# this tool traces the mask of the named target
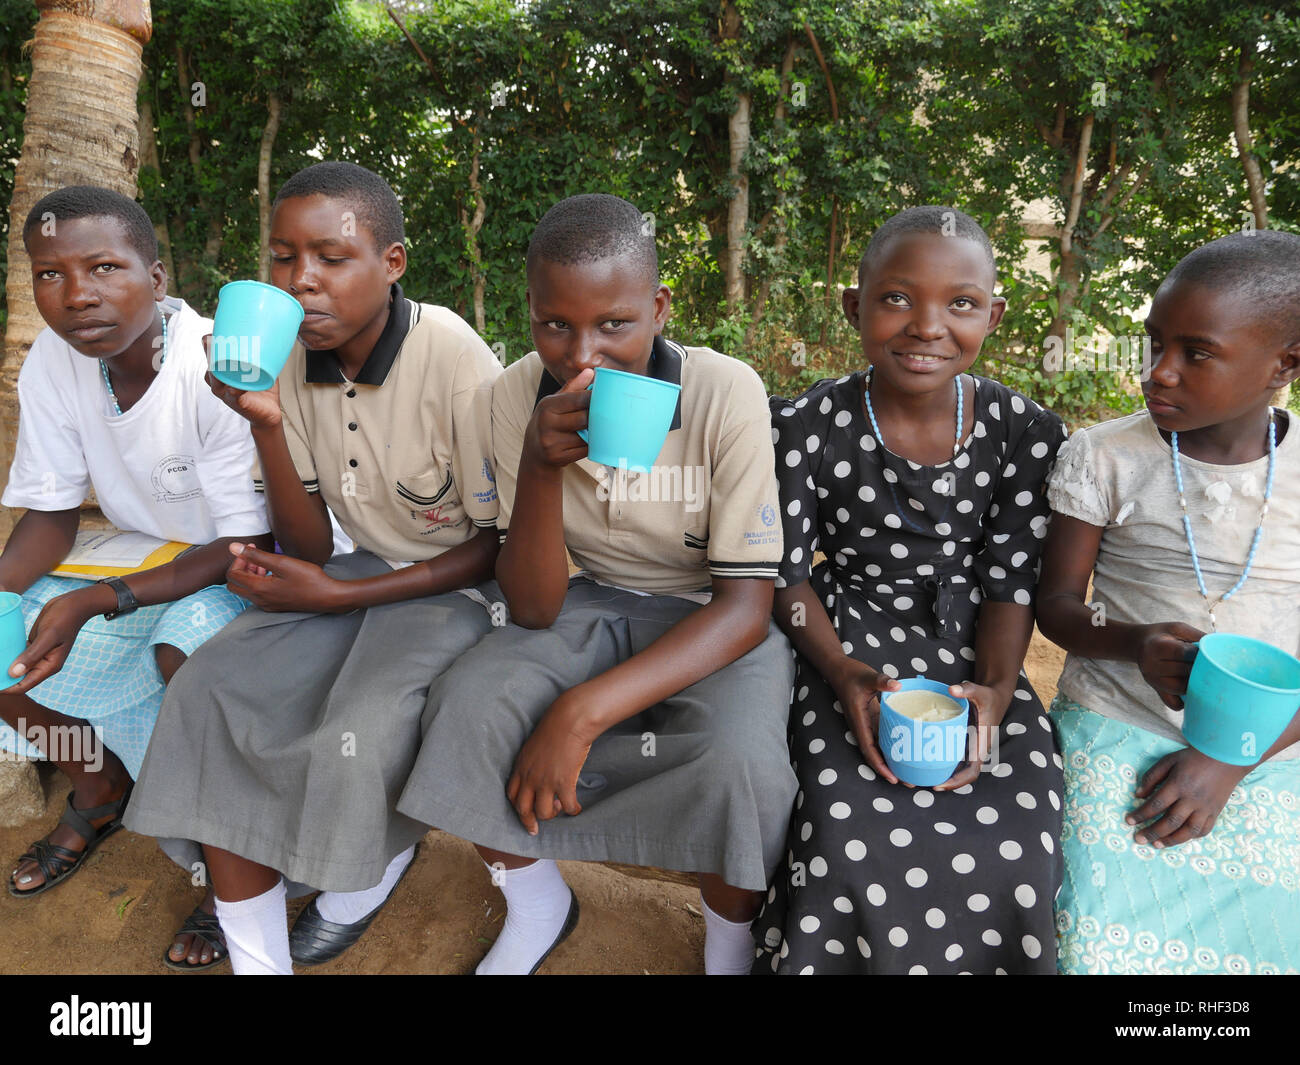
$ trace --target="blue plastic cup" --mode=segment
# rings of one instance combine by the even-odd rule
[[[236,281],[224,285],[219,292],[209,356],[211,374],[226,385],[246,391],[263,391],[271,388],[291,353],[304,317],[304,309],[294,297],[273,286],[254,281]]]
[[[601,367],[596,369],[591,388],[592,396],[588,414],[588,429],[579,433],[588,443],[588,458],[594,462],[616,468],[623,466],[634,472],[649,472],[660,452],[670,427],[680,394],[680,385],[647,376]]]
[[[21,678],[10,677],[8,671],[17,657],[26,649],[27,639],[20,596],[11,592],[0,592],[0,691],[20,682]]]
[[[1264,641],[1234,634],[1214,633],[1201,637],[1184,698],[1183,735],[1192,747],[1218,761],[1240,766],[1253,765],[1275,743],[1300,708],[1300,660]]]
[[[967,727],[969,715],[969,700],[950,696],[948,684],[918,677],[900,681],[899,692],[881,692],[878,740],[886,761],[899,780],[917,786],[932,787],[949,779],[957,767],[968,758]],[[958,705],[961,713],[944,721],[923,721],[904,715],[891,706],[891,698],[913,691],[933,692]]]

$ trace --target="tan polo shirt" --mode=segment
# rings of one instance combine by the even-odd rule
[[[477,527],[494,527],[498,513],[491,444],[491,389],[502,368],[490,349],[466,322],[447,308],[410,302],[396,284],[388,323],[354,382],[345,379],[333,351],[309,351],[298,343],[279,379],[283,426],[296,471],[309,492],[318,491],[352,541],[396,566],[433,557],[469,539]],[[254,469],[257,488],[262,489],[260,468]]]
[[[783,548],[770,418],[765,390],[757,374],[745,364],[706,348],[687,348],[656,337],[648,374],[682,384],[678,411],[657,461],[648,474],[620,471],[582,459],[565,467],[563,482],[564,533],[573,561],[602,581],[643,592],[675,595],[709,589],[712,577],[775,579]],[[535,351],[507,368],[492,389],[493,444],[500,497],[499,530],[508,530],[524,434],[538,400],[560,389]]]

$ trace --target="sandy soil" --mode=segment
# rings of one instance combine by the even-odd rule
[[[200,898],[200,891],[147,839],[122,830],[104,843],[75,876],[38,898],[18,900],[0,892],[0,973],[152,974],[168,972],[160,960],[174,930]],[[372,928],[350,952],[312,973],[461,973],[470,971],[496,936],[505,906],[470,845],[437,831],[428,833],[417,862]],[[554,974],[702,973],[703,924],[695,888],[607,866],[561,863],[582,905],[581,921],[570,939],[554,953],[542,971]],[[69,788],[65,777],[47,767],[43,772],[47,801],[44,819],[18,828],[0,830],[0,866],[5,877],[30,842],[55,825]],[[1045,706],[1051,703],[1064,654],[1035,633],[1027,659],[1027,673]],[[305,900],[293,904],[289,913],[294,917]],[[212,971],[229,974],[228,963]]]

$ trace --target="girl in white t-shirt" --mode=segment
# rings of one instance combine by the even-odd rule
[[[213,396],[205,381],[206,361],[200,341],[211,323],[165,293],[166,281],[151,223],[140,205],[110,190],[86,186],[61,189],[36,203],[23,228],[37,306],[49,327],[37,337],[19,374],[19,438],[2,505],[26,509],[0,555],[0,589],[21,594],[29,645],[11,666],[0,699],[0,748],[55,761],[74,785],[58,827],[21,857],[9,881],[9,894],[20,899],[40,894],[71,876],[99,843],[118,828],[168,681],[194,649],[247,605],[223,587],[231,542],[252,540],[272,548],[265,508],[252,483],[253,446],[247,424]],[[91,487],[104,514],[116,528],[197,546],[166,565],[102,583],[47,576],[67,556],[77,532],[81,505]],[[226,955],[215,920],[200,908],[190,917],[165,961],[181,969],[206,968]]]
[[[1253,766],[1228,766],[1188,746],[1180,731],[1182,701],[1198,639],[1213,630],[1257,637],[1294,655],[1300,647],[1300,431],[1293,416],[1270,407],[1271,395],[1300,376],[1300,236],[1263,231],[1216,240],[1183,259],[1158,290],[1147,323],[1154,363],[1144,386],[1148,411],[1077,432],[1064,448],[1049,487],[1052,521],[1037,600],[1039,628],[1070,652],[1051,713],[1065,761],[1064,882],[1057,899],[1058,965],[1061,972],[1275,972],[1300,970],[1300,714]]]

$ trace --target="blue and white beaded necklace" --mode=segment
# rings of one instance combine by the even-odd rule
[[[960,452],[963,424],[963,387],[960,373],[955,377],[956,393],[956,436],[952,453],[954,457]],[[865,405],[873,431],[880,444],[884,447],[884,440],[876,420],[870,397],[870,389],[874,367],[869,367],[867,373],[867,381],[864,390]]]
[[[1255,531],[1241,576],[1233,586],[1212,604],[1206,586],[1200,566],[1184,491],[1177,432],[1171,433],[1172,461],[1182,514],[1182,521],[1200,594],[1206,603],[1212,631],[1217,632],[1216,610],[1243,586],[1247,579],[1261,541],[1264,522],[1268,512],[1274,479],[1276,452],[1276,433],[1274,413],[1270,406],[1268,434],[1269,442],[1267,480],[1258,525]]]
[[[101,372],[108,392],[108,396],[116,415],[122,415],[122,411],[114,391],[105,359],[100,359]],[[162,327],[162,335],[161,354],[158,364],[159,370],[165,361],[168,349],[168,337],[167,314],[160,312]]]

